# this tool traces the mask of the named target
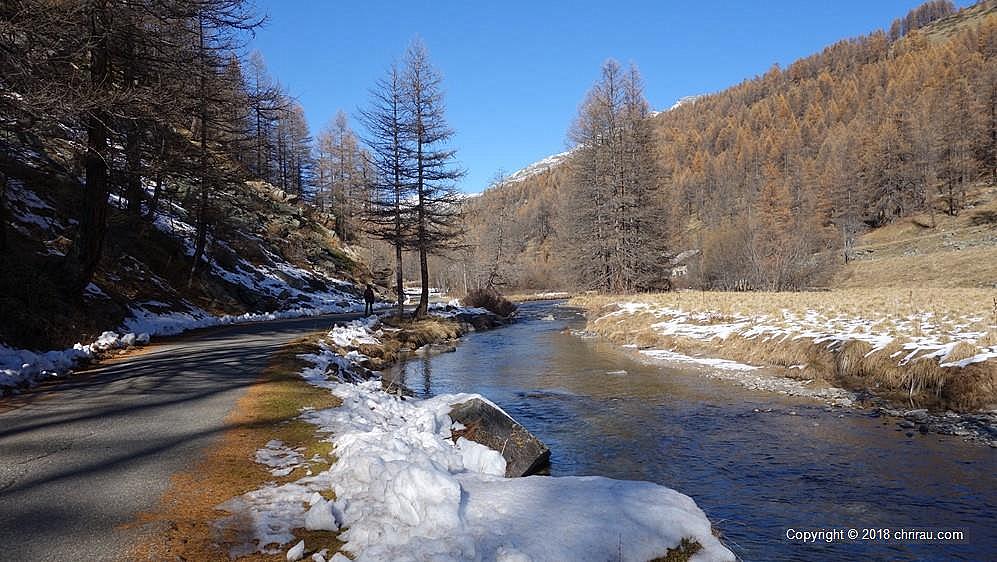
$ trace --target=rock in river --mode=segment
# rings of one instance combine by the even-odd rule
[[[465,426],[459,435],[500,452],[506,461],[506,477],[529,476],[549,466],[550,451],[544,444],[521,425],[501,410],[486,401],[475,398],[465,402],[453,405],[450,414],[451,419]]]

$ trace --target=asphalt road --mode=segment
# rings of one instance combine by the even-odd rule
[[[268,357],[284,344],[303,334],[329,328],[333,323],[359,317],[355,314],[257,323],[206,330],[160,343],[135,357],[102,365],[56,384],[45,385],[28,394],[0,401],[0,560],[116,560],[126,553],[140,530],[121,528],[139,513],[153,509],[168,486],[171,475],[192,465],[226,428],[224,420],[234,404],[264,368]]]

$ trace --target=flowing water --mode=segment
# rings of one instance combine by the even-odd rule
[[[817,402],[747,389],[703,376],[688,366],[669,367],[642,363],[634,354],[601,341],[571,334],[585,325],[578,311],[548,303],[530,303],[520,308],[520,321],[506,328],[465,336],[455,352],[417,357],[384,374],[423,396],[456,392],[479,392],[496,402],[552,449],[552,475],[594,475],[656,482],[690,495],[713,521],[728,545],[744,560],[997,560],[997,449],[963,442],[957,438],[896,432],[895,420],[878,418],[859,410],[831,410]],[[854,541],[803,543],[786,539],[786,530],[916,528],[961,530],[967,535],[962,542]]]

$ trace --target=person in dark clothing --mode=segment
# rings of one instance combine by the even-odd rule
[[[364,292],[364,298],[366,305],[365,312],[364,316],[366,317],[371,315],[373,312],[373,305],[375,301],[375,294],[372,285],[368,283]]]

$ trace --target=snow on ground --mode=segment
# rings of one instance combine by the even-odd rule
[[[351,284],[342,280],[331,278],[316,270],[307,270],[291,264],[261,245],[260,247],[269,264],[254,264],[242,258],[225,242],[209,236],[209,245],[216,245],[235,258],[235,264],[229,269],[209,257],[204,258],[208,267],[214,275],[230,283],[243,286],[254,292],[270,296],[290,305],[305,308],[323,309],[329,312],[338,312],[343,310],[332,310],[337,306],[342,309],[357,298],[350,292]],[[189,257],[195,254],[194,240],[196,228],[187,222],[177,213],[158,212],[153,223],[160,231],[178,238],[183,243],[185,252]]]
[[[6,391],[34,384],[42,378],[62,374],[110,349],[126,347],[148,341],[150,336],[173,335],[192,329],[239,323],[293,318],[333,313],[357,312],[363,309],[363,302],[351,291],[353,285],[345,281],[328,277],[320,271],[303,269],[287,262],[261,246],[268,263],[256,265],[243,259],[222,241],[211,238],[209,244],[218,245],[235,258],[235,264],[228,270],[213,259],[207,259],[207,266],[216,276],[282,303],[283,309],[272,312],[250,312],[245,314],[216,316],[187,302],[181,311],[174,306],[152,301],[138,303],[131,307],[131,314],[115,332],[106,332],[96,341],[89,344],[78,343],[71,348],[41,352],[9,348],[0,343],[0,396]],[[60,233],[65,227],[57,221],[54,208],[18,181],[11,180],[9,186],[12,214],[19,227],[31,226],[48,233]],[[187,212],[173,203],[157,211],[153,223],[157,229],[180,240],[189,256],[194,255],[195,228],[184,220]],[[92,283],[85,288],[85,297],[93,299],[105,299],[110,297],[98,286]],[[127,207],[127,200],[112,194],[110,204],[120,207]],[[147,280],[168,291],[172,290],[161,280],[152,275]],[[109,343],[108,334],[113,334],[115,342]]]
[[[670,362],[691,363],[707,366],[720,370],[737,371],[750,371],[758,369],[758,367],[718,358],[700,357],[694,357],[667,350],[652,349],[640,351],[642,354],[654,359]]]
[[[487,315],[491,314],[488,310],[478,307],[463,307],[458,299],[454,299],[446,303],[430,303],[427,310],[434,316],[442,318],[452,318],[463,315],[469,315],[473,316],[480,315]]]
[[[290,532],[294,528],[338,530],[345,549],[361,561],[484,560],[510,561],[621,560],[643,561],[662,555],[688,537],[704,546],[694,560],[734,560],[734,556],[712,535],[710,522],[691,498],[654,483],[616,480],[599,477],[548,477],[504,478],[505,462],[500,453],[464,438],[451,439],[455,425],[448,415],[451,406],[480,395],[443,395],[424,400],[405,399],[383,392],[379,380],[354,384],[326,378],[328,366],[347,362],[326,346],[322,352],[307,357],[314,363],[301,374],[310,383],[328,389],[342,399],[341,407],[303,411],[302,418],[330,434],[336,460],[326,472],[280,486],[270,485],[220,505],[233,514],[218,524],[223,528],[237,521],[254,521],[254,542],[236,547],[237,552],[273,551],[273,545],[296,543],[287,556],[292,560],[309,552],[308,545],[301,547]],[[364,329],[375,340],[374,325],[355,325],[330,333],[330,339],[359,341]],[[328,501],[317,491],[333,490],[336,500]],[[349,352],[357,361],[362,359],[355,349]]]
[[[753,390],[760,390],[796,396],[804,396],[826,400],[835,405],[846,406],[852,405],[857,398],[853,392],[835,387],[812,386],[809,380],[802,381],[783,377],[775,377],[762,373],[755,374],[759,367],[716,358],[702,357],[694,357],[668,350],[649,349],[639,351],[640,355],[652,362],[668,364],[683,363],[704,366],[703,374],[711,378],[729,381]],[[797,365],[790,368],[803,369],[804,365]]]
[[[295,469],[301,466],[304,459],[302,452],[303,448],[293,449],[289,448],[281,440],[270,440],[264,448],[258,450],[255,455],[255,461],[270,468],[270,471],[273,476],[280,477],[287,476]]]
[[[357,312],[363,310],[363,304],[354,298],[348,302],[338,298],[335,302],[327,302],[317,307],[298,307],[280,311],[216,316],[190,304],[187,311],[154,311],[169,305],[155,301],[148,301],[132,307],[131,314],[116,331],[106,331],[95,341],[86,345],[79,343],[70,348],[43,352],[9,348],[0,344],[0,395],[7,391],[35,384],[44,378],[61,375],[109,350],[124,348],[147,343],[152,336],[175,335],[193,329],[243,323],[305,317],[334,313]],[[88,294],[103,294],[95,284],[91,290],[88,286]]]
[[[12,221],[11,225],[28,236],[32,236],[26,227],[34,228],[44,234],[46,238],[50,236],[55,236],[64,232],[66,226],[59,219],[55,210],[50,204],[40,198],[32,191],[26,188],[21,180],[8,180],[8,188],[9,208]]]
[[[73,368],[80,363],[90,360],[109,350],[124,348],[149,342],[149,334],[119,333],[107,331],[90,344],[85,345],[77,343],[69,349],[44,352],[35,352],[28,350],[11,348],[0,344],[0,396],[4,391],[34,384],[44,378],[61,374]]]
[[[624,321],[626,316],[638,314],[650,314],[662,320],[651,325],[652,330],[662,335],[682,337],[704,341],[724,340],[734,335],[761,341],[811,339],[815,343],[833,348],[851,340],[863,341],[871,345],[870,355],[880,351],[896,341],[904,350],[897,357],[899,366],[915,360],[934,359],[944,367],[964,367],[970,364],[997,358],[997,345],[982,348],[974,356],[957,361],[948,361],[947,358],[960,342],[975,344],[985,333],[964,329],[964,325],[950,319],[938,319],[928,312],[887,325],[884,319],[855,318],[839,316],[829,318],[812,309],[801,315],[783,309],[780,316],[767,315],[753,316],[705,311],[690,312],[675,308],[636,302],[618,302],[618,309],[599,318],[594,322]]]

